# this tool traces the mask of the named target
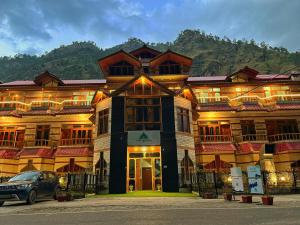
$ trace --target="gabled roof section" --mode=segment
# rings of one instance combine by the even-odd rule
[[[112,54],[99,59],[98,62],[99,65],[101,70],[105,73],[108,69],[109,65],[111,65],[121,61],[125,61],[133,65],[133,66],[137,66],[139,67],[141,66],[141,62],[135,57],[132,55],[128,53],[123,50],[120,50]]]
[[[235,72],[228,77],[229,78],[233,79],[232,80],[236,77],[238,77],[245,80],[254,80],[259,73],[258,71],[247,66],[246,66],[242,69],[241,69],[236,72]]]
[[[166,87],[158,82],[154,80],[150,77],[149,76],[144,74],[145,75],[139,75],[135,77],[126,83],[118,89],[111,93],[111,96],[117,96],[125,91],[130,88],[130,86],[140,79],[145,79],[152,84],[157,87],[161,89],[161,91],[162,91],[170,95],[174,96],[176,95],[175,92],[174,92],[170,90]]]
[[[42,73],[35,77],[34,82],[36,85],[41,86],[42,86],[52,81],[54,81],[59,85],[64,85],[63,81],[58,78],[58,77],[46,70],[46,71]]]
[[[92,105],[96,104],[106,98],[110,96],[111,95],[107,92],[103,90],[97,90],[94,95],[92,101],[91,100]]]
[[[187,84],[183,86],[180,90],[176,91],[176,95],[179,95],[190,100],[192,102],[197,104],[197,99],[192,89],[189,85],[187,85]]]
[[[145,52],[149,52],[150,53],[156,57],[156,56],[161,54],[163,53],[159,51],[149,47],[145,44],[139,48],[136,49],[130,52],[130,54],[136,57],[141,53]]]
[[[172,51],[169,48],[167,51],[157,56],[150,61],[150,66],[155,66],[160,64],[164,62],[164,61],[171,60],[173,61],[182,63],[188,66],[191,66],[192,64],[192,58],[188,57]]]

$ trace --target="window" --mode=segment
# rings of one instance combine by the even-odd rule
[[[189,110],[182,108],[178,107],[177,110],[177,119],[178,131],[185,132],[186,132],[190,133],[190,129],[189,114]]]
[[[125,61],[122,61],[120,62],[110,66],[109,69],[109,71],[110,75],[134,75],[134,67],[132,65]]]
[[[36,129],[36,140],[35,144],[38,146],[47,146],[49,145],[50,129],[50,125],[38,125]]]
[[[103,134],[108,133],[108,121],[109,113],[109,109],[105,109],[103,110],[98,112],[98,135],[99,135]]]
[[[160,65],[159,68],[159,74],[181,74],[181,68],[180,64],[177,63],[172,61],[166,61]]]
[[[160,98],[127,98],[126,101],[126,130],[160,130],[161,116],[160,117],[161,114],[160,109],[161,111],[160,102]]]
[[[92,127],[89,125],[63,125],[61,131],[61,145],[82,145],[91,144],[92,142]]]

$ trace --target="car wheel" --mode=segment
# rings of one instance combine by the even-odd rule
[[[0,201],[0,207],[4,205],[4,201]]]
[[[35,203],[37,195],[35,190],[31,190],[29,193],[27,201],[27,204],[31,205]]]

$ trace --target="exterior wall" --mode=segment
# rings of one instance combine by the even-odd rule
[[[1,176],[6,177],[6,176],[9,177],[15,175],[18,173],[18,164],[19,160],[17,159],[0,159],[0,178]]]
[[[28,160],[32,160],[33,162],[33,164],[32,164],[37,170],[52,171],[54,170],[54,158],[43,158],[35,156],[30,156],[26,157],[23,157],[19,159],[18,168],[18,172],[21,172],[23,168],[27,166],[28,164]]]
[[[192,109],[191,102],[188,100],[184,98],[180,97],[175,97],[174,100],[174,105],[175,127],[176,134],[177,150],[177,165],[179,176],[179,177],[182,176],[181,172],[182,174],[181,167],[182,169],[181,163],[185,156],[185,151],[188,151],[188,155],[190,159],[191,159],[193,163],[194,169],[196,168],[196,160],[195,147],[193,131],[193,124]],[[177,113],[177,107],[179,107],[190,110],[189,111],[190,131],[190,133],[182,132],[178,131],[178,125],[177,120],[178,122]],[[180,187],[182,186],[181,182],[182,182],[180,177],[179,180]],[[184,191],[181,187],[179,191]],[[191,181],[186,181],[189,182]]]
[[[110,159],[110,153],[111,133],[111,122],[112,108],[111,103],[112,105],[112,100],[111,98],[107,98],[100,102],[96,105],[96,120],[94,134],[95,137],[94,142],[94,147],[93,168],[94,172],[95,170],[95,166],[98,161],[99,161],[100,157],[100,152],[104,152],[104,160],[106,161],[107,165],[107,171],[109,171]],[[98,112],[108,108],[109,109],[108,128],[108,133],[106,134],[99,135],[97,134],[98,122],[99,124]]]

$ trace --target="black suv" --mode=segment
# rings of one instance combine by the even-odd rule
[[[21,173],[12,178],[8,182],[0,183],[0,206],[2,206],[5,201],[25,201],[29,204],[33,204],[38,199],[46,199],[55,198],[57,192],[60,189],[58,176],[53,172],[43,171],[26,171],[28,172]]]

